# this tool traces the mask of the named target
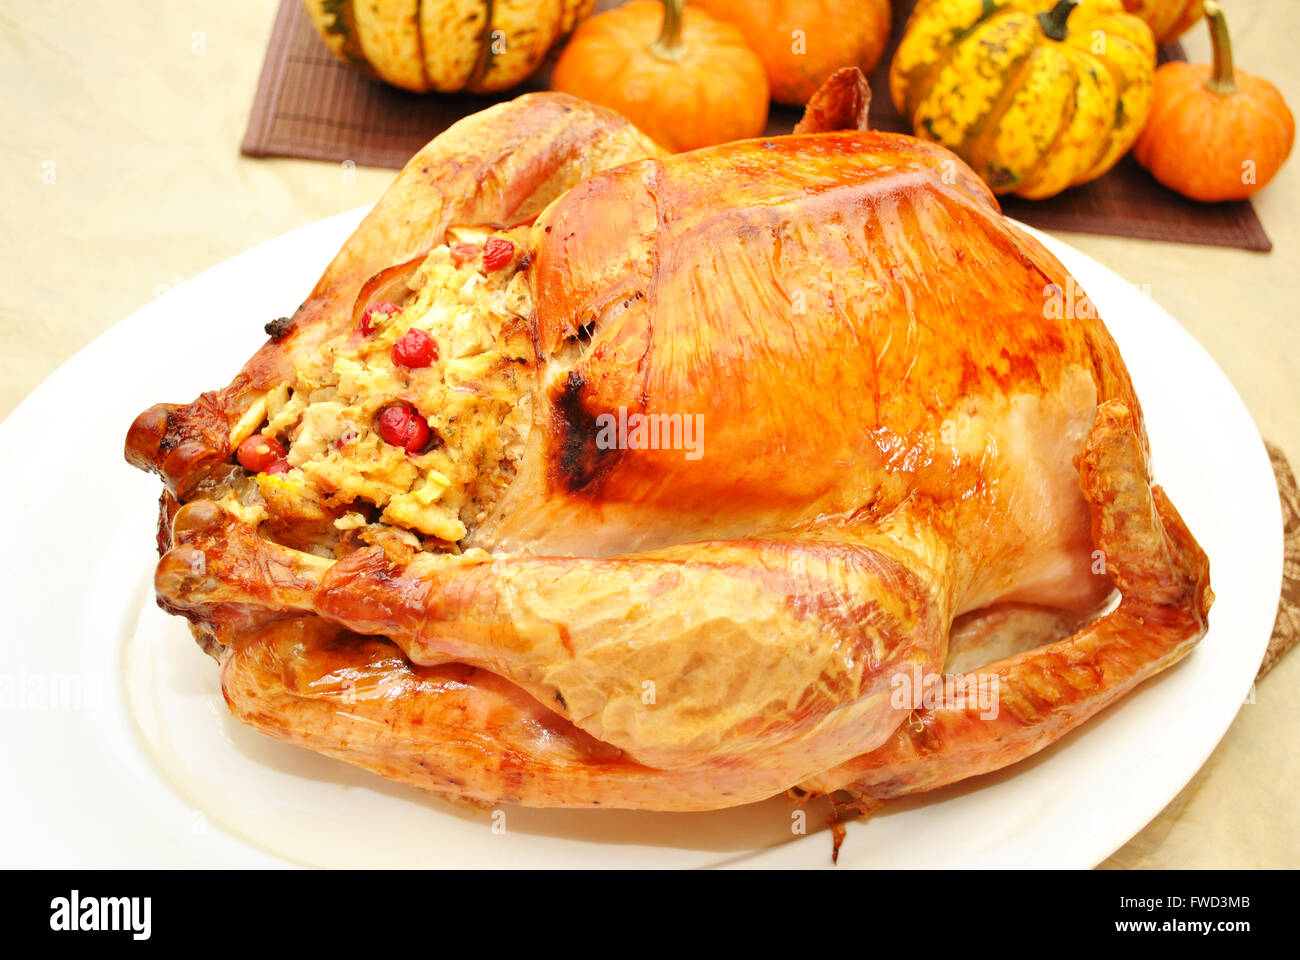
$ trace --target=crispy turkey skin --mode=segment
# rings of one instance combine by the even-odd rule
[[[1002,217],[990,191],[951,153],[911,137],[855,129],[870,94],[851,71],[829,81],[797,134],[666,156],[618,116],[561,94],[531,94],[463,120],[418,153],[329,267],[309,298],[225,389],[142,413],[127,436],[127,459],[165,479],[156,588],[163,608],[187,617],[220,664],[231,711],[259,730],[423,788],[488,802],[698,811],[759,800],[789,789],[890,798],[997,769],[1038,751],[1185,654],[1204,633],[1211,598],[1206,557],[1150,474],[1140,405],[1114,341],[1091,309],[1053,308],[1074,282],[1051,254]],[[950,681],[953,690],[997,677],[998,710],[951,702],[913,710],[892,696],[900,676],[943,675],[954,621],[1018,607],[1043,611],[1072,630],[1054,630]],[[628,422],[698,426],[698,445],[628,441]],[[286,452],[274,469],[251,470],[239,449],[248,436],[268,437]],[[416,414],[428,435],[392,433]],[[403,349],[434,342],[413,366]],[[1118,589],[1119,606],[1096,617]]]

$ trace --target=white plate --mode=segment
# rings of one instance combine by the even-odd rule
[[[0,598],[4,627],[0,650],[0,752],[0,866],[249,866],[298,864],[387,866],[829,865],[829,841],[818,822],[796,837],[784,799],[716,814],[503,810],[502,816],[441,801],[244,729],[225,710],[215,665],[198,651],[183,623],[155,608],[151,589],[157,481],[129,468],[122,459],[123,434],[136,414],[157,400],[188,401],[201,389],[223,384],[263,340],[262,323],[291,312],[363,213],[353,211],[295,231],[223,263],[152,301],[69,360],[0,425],[0,501],[9,511]],[[1249,691],[1273,623],[1281,574],[1281,529],[1277,492],[1264,448],[1241,399],[1208,355],[1176,322],[1133,286],[1059,241],[1038,234],[1090,293],[1123,351],[1147,415],[1157,474],[1211,559],[1215,601],[1210,632],[1190,657],[1066,739],[1023,765],[927,797],[891,805],[867,823],[850,824],[839,863],[857,866],[1093,866],[1123,844],[1168,803],[1209,756]]]

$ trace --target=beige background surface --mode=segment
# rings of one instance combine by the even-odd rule
[[[0,414],[5,417],[54,368],[108,327],[162,291],[231,255],[296,227],[376,199],[394,173],[359,168],[351,178],[337,165],[293,160],[248,160],[238,154],[277,0],[212,3],[129,0],[0,0],[0,183],[5,221],[0,241]],[[1300,161],[1295,159],[1257,199],[1257,210],[1276,247],[1271,254],[1077,235],[1065,238],[1135,283],[1142,284],[1200,340],[1236,384],[1262,431],[1300,465],[1300,390],[1297,359]],[[1127,867],[1300,867],[1300,763],[1293,692],[1300,681],[1299,652],[1287,658],[1259,685],[1256,702],[1245,706],[1210,761],[1165,812],[1106,864]],[[1300,108],[1300,0],[1225,0],[1239,66],[1274,80],[1294,108]],[[1208,60],[1208,43],[1200,26],[1184,39],[1191,60]]]

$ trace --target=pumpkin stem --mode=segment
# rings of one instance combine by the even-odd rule
[[[1213,92],[1226,95],[1236,92],[1237,88],[1230,39],[1225,16],[1218,3],[1213,0],[1205,0],[1203,7],[1210,29],[1213,52],[1213,73],[1205,85]]]
[[[1056,41],[1065,41],[1067,34],[1066,26],[1068,17],[1078,4],[1079,0],[1059,0],[1051,10],[1038,13],[1037,17],[1044,34],[1049,38]]]
[[[679,60],[684,52],[681,40],[683,20],[684,0],[663,0],[664,18],[660,35],[650,48],[652,54],[661,59],[671,61]]]

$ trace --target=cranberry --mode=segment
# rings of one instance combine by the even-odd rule
[[[392,347],[392,359],[395,364],[410,368],[420,368],[429,366],[439,355],[437,342],[423,330],[411,328]]]
[[[287,454],[285,448],[274,438],[255,433],[244,440],[237,449],[236,457],[240,465],[251,472],[269,472],[269,467]]]
[[[264,472],[268,474],[283,474],[289,472],[292,468],[286,459],[281,458],[276,460],[266,467]]]
[[[370,336],[374,331],[372,320],[374,314],[379,313],[390,317],[400,311],[400,307],[389,301],[378,301],[368,305],[363,312],[360,323],[360,329],[363,335]]]
[[[418,453],[428,446],[432,433],[425,419],[409,404],[395,403],[386,407],[380,412],[378,420],[378,431],[383,440],[390,444],[404,448],[409,453]]]
[[[470,261],[477,259],[482,249],[479,245],[465,242],[456,242],[450,245],[450,255],[454,266],[459,267]]]
[[[510,263],[514,254],[514,246],[510,241],[494,237],[488,239],[484,245],[483,262],[485,270],[490,271],[501,269]]]

